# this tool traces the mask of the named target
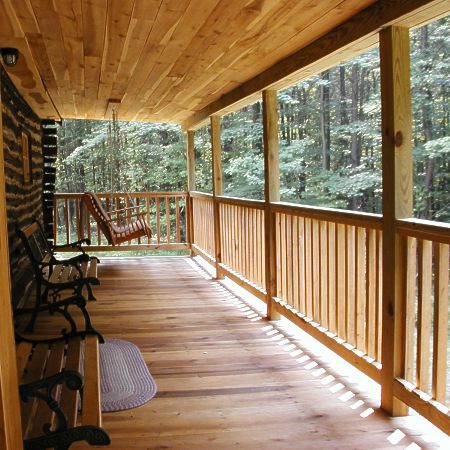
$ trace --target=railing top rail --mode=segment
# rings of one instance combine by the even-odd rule
[[[100,198],[123,198],[124,196],[139,197],[154,197],[185,197],[189,194],[185,191],[175,191],[171,192],[126,192],[106,193],[104,192],[95,194]],[[64,199],[71,199],[80,198],[84,193],[55,193],[55,198]]]
[[[404,219],[397,220],[397,228],[398,232],[404,235],[447,244],[450,244],[450,224],[412,218]]]
[[[271,210],[275,212],[291,214],[325,221],[334,222],[362,227],[367,227],[377,229],[382,229],[382,215],[362,212],[357,212],[328,208],[311,206],[307,206],[284,202],[276,202],[271,204]]]
[[[208,198],[212,199],[213,198],[213,194],[209,193],[202,192],[198,191],[190,191],[189,194],[192,198]]]
[[[261,209],[262,211],[265,207],[265,201],[261,200],[246,199],[226,196],[218,196],[217,199],[220,203],[241,206],[248,207],[256,209]]]

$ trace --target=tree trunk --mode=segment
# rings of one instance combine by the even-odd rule
[[[321,77],[322,81],[320,89],[320,124],[322,147],[322,165],[323,169],[329,171],[330,169],[330,71],[329,70],[322,72]]]
[[[354,64],[351,71],[352,75],[352,79],[351,84],[352,84],[351,105],[351,119],[352,125],[354,128],[359,118],[358,111],[359,113],[359,75],[358,66]],[[351,134],[351,163],[352,167],[357,167],[360,163],[360,151],[358,139],[358,134],[353,130]]]
[[[424,88],[425,101],[422,102],[421,108],[423,133],[425,141],[426,142],[433,140],[433,124],[432,120],[433,114],[432,108],[433,100],[433,94],[429,88],[425,83]],[[426,189],[426,194],[425,207],[420,216],[426,219],[432,219],[433,201],[433,190],[435,166],[435,159],[431,157],[427,159],[424,184]],[[422,51],[426,51],[429,47],[428,30],[428,26],[421,27],[420,46]],[[428,64],[424,71],[428,71],[431,69]]]

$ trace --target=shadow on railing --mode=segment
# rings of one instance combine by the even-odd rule
[[[267,205],[263,202],[191,192],[193,216],[192,250],[216,265],[224,275],[243,286],[263,301],[272,301],[277,311],[377,382],[381,383],[382,341],[383,236],[381,215],[345,211],[326,208],[310,207],[278,202]],[[402,328],[402,375],[393,379],[395,396],[445,431],[449,426],[450,384],[448,332],[449,326],[449,259],[450,225],[413,219],[397,221],[397,236],[403,247],[401,261],[403,272],[404,310],[401,314]],[[265,228],[265,214],[270,214],[275,231],[276,263],[276,294],[271,300],[267,298],[266,273],[269,269],[265,254],[266,237]],[[214,202],[218,203],[220,230],[220,260],[215,259]]]

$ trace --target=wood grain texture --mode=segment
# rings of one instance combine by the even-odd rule
[[[220,207],[217,197],[223,195],[222,153],[221,138],[221,118],[218,116],[211,116],[210,120],[211,132],[212,167],[213,204],[213,217],[214,239],[214,254],[216,269],[216,277],[220,279],[220,265],[222,262],[221,228]]]
[[[382,152],[383,182],[383,297],[382,320],[383,325],[382,350],[382,404],[386,411],[396,415],[404,415],[407,411],[404,405],[396,401],[393,395],[393,380],[397,377],[404,377],[404,347],[402,341],[406,319],[406,239],[396,233],[396,219],[412,217],[412,128],[411,111],[409,33],[406,27],[390,27],[380,32],[380,57],[382,116]]]
[[[278,289],[277,284],[277,271],[276,256],[277,252],[276,239],[276,223],[275,214],[271,209],[271,203],[280,201],[279,160],[278,123],[278,103],[276,91],[271,91],[265,90],[262,95],[263,103],[263,131],[264,153],[264,192],[265,200],[264,223],[264,239],[265,243],[264,252],[265,283],[267,294],[267,316],[273,320],[279,319],[279,315],[273,306],[272,300],[277,294]]]
[[[89,305],[93,321],[106,337],[128,339],[139,347],[158,387],[156,397],[140,408],[103,415],[103,426],[112,437],[111,450],[177,449],[226,450],[233,448],[275,450],[298,449],[300,444],[302,449],[357,449],[363,439],[365,448],[376,449],[390,448],[394,450],[406,447],[413,439],[408,435],[395,445],[386,440],[397,427],[378,410],[366,418],[359,416],[368,406],[350,407],[358,399],[366,400],[363,394],[346,403],[338,398],[344,391],[333,394],[323,380],[330,372],[338,377],[333,384],[347,382],[336,374],[330,365],[322,364],[328,372],[317,377],[309,370],[278,343],[282,337],[268,322],[249,319],[250,310],[219,283],[206,275],[190,257],[151,257],[150,258],[104,259],[99,267],[102,284],[97,288],[98,301]],[[296,348],[312,356],[299,341],[294,341]],[[90,448],[84,443],[73,448],[86,450]]]
[[[157,121],[184,123],[189,128],[213,114],[231,108],[266,88],[278,88],[335,64],[377,43],[376,32],[387,24],[400,21],[410,26],[427,21],[448,11],[448,2],[441,0],[330,0],[326,2],[312,2],[308,0],[254,0],[244,3],[240,0],[221,2],[217,0],[20,0],[1,0],[0,37],[3,46],[17,47],[21,54],[18,65],[8,71],[39,117],[106,119],[110,99],[120,101],[119,118],[126,120]]]

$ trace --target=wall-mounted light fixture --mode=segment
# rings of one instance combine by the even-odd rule
[[[19,53],[17,49],[16,48],[12,48],[4,47],[6,48],[1,48],[1,54],[3,61],[6,66],[11,67],[15,66],[17,62],[19,57]]]

